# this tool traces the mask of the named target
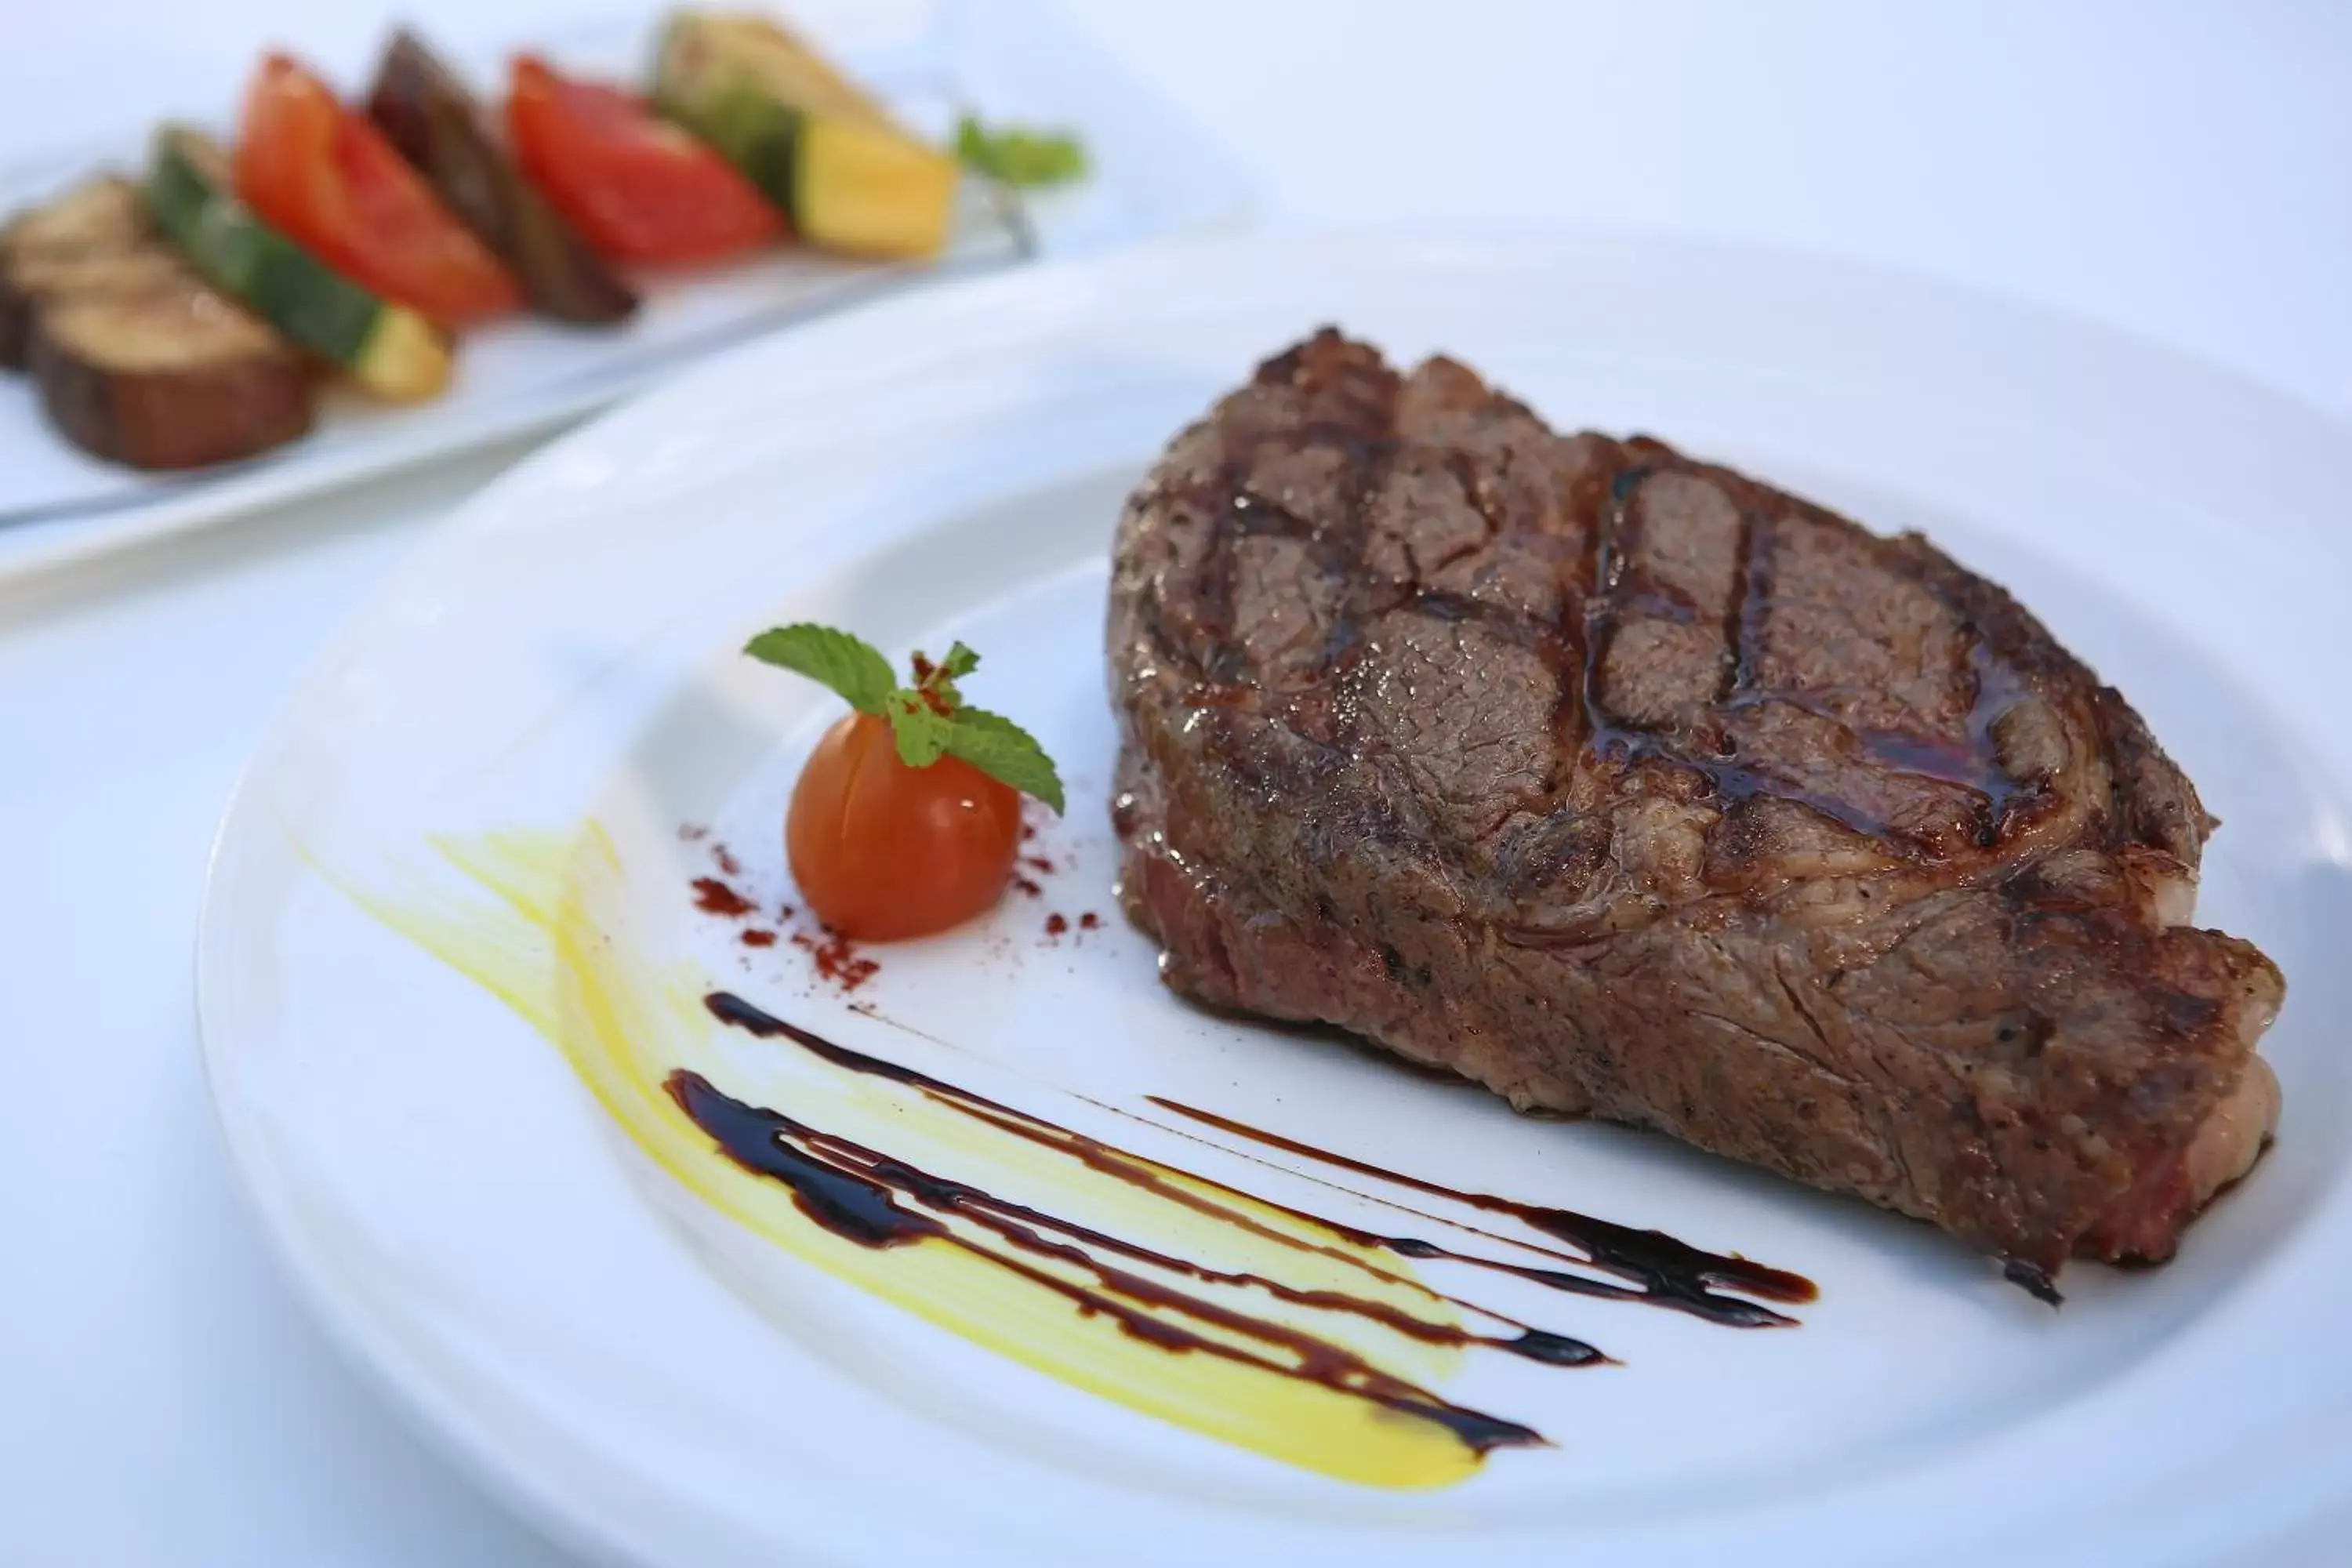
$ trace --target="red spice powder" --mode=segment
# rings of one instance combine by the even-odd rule
[[[1098,914],[1093,911],[1087,911],[1082,914],[1078,922],[1082,930],[1094,931],[1101,927],[1102,922]]]
[[[826,929],[817,938],[798,931],[790,937],[793,945],[809,953],[819,976],[836,984],[845,992],[854,992],[879,972],[879,962],[862,955],[854,943],[843,934]]]
[[[1060,912],[1054,912],[1047,916],[1045,922],[1045,931],[1049,937],[1058,937],[1068,931],[1070,921]]]
[[[753,912],[756,906],[730,885],[715,878],[696,879],[693,884],[695,906],[704,912],[721,917],[739,918]]]
[[[1021,841],[1026,843],[1034,840],[1037,836],[1037,828],[1033,822],[1024,821],[1022,826],[1020,835]]]
[[[880,963],[863,954],[849,938],[825,928],[815,934],[791,929],[788,936],[792,945],[809,953],[817,975],[845,992],[856,991],[879,972]],[[740,921],[759,915],[758,905],[733,886],[715,876],[693,879],[694,906],[707,914]],[[768,949],[779,943],[779,931],[748,924],[738,935],[744,947]],[[724,845],[712,845],[713,858],[731,875],[740,874],[740,867]],[[790,929],[798,912],[794,905],[779,905],[778,925]]]
[[[1012,879],[1013,886],[1024,894],[1033,898],[1041,897],[1043,889],[1039,884],[1026,877],[1016,875]]]
[[[1023,864],[1045,875],[1052,875],[1055,870],[1055,863],[1048,858],[1042,856],[1025,856],[1021,858]]]

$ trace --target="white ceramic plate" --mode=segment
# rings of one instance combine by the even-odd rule
[[[625,325],[583,330],[522,317],[467,334],[453,389],[426,405],[394,409],[339,393],[310,436],[252,461],[183,476],[147,475],[89,458],[53,431],[25,377],[0,374],[0,576],[104,551],[559,423],[775,326],[930,279],[1007,268],[1032,255],[1068,256],[1152,237],[1214,230],[1237,223],[1246,205],[1239,180],[1225,159],[1173,110],[1135,85],[1047,6],[1021,0],[794,0],[780,8],[919,132],[944,139],[964,108],[994,119],[1078,129],[1095,159],[1087,182],[1024,203],[1019,234],[999,205],[969,187],[947,253],[928,267],[859,264],[790,249],[709,270],[643,278],[644,306]],[[136,171],[145,158],[144,129],[133,129],[115,144],[50,155],[0,175],[0,216],[105,167]],[[650,53],[649,24],[640,17],[525,42],[566,67],[626,80],[639,76]],[[478,89],[504,80],[506,50],[450,48]],[[360,91],[374,61],[347,62],[341,78]]]
[[[203,1029],[221,1116],[267,1226],[321,1316],[405,1407],[536,1518],[614,1560],[700,1565],[782,1562],[1917,1563],[2242,1563],[2332,1552],[2352,1477],[2352,1357],[2339,1322],[2352,1268],[2345,942],[2352,900],[2339,657],[2352,437],[2304,408],[2076,321],[1813,260],[1645,242],[1500,246],[1297,240],[1160,248],[908,296],[749,347],[572,437],[504,478],[442,531],[312,671],[257,754],[222,832],[200,943]],[[1563,424],[1655,431],[1891,528],[1918,526],[2011,587],[2138,704],[2227,823],[2210,848],[2202,915],[2265,946],[2294,988],[2267,1048],[2286,1089],[2278,1148],[2158,1272],[2074,1268],[2055,1314],[1926,1228],[1612,1128],[1543,1124],[1325,1042],[1199,1016],[1158,988],[1147,943],[1118,925],[1054,942],[1043,916],[1112,910],[1105,789],[1112,746],[1099,652],[1105,542],[1122,494],[1168,436],[1266,353],[1333,320],[1408,358],[1444,346]],[[1822,1286],[1798,1330],[1748,1333],[1422,1263],[1425,1280],[1603,1346],[1624,1365],[1561,1371],[1483,1352],[1431,1363],[1430,1388],[1540,1429],[1556,1447],[1502,1450],[1457,1485],[1414,1492],[1350,1483],[1203,1436],[1034,1371],[761,1240],[646,1159],[543,1037],[435,951],[583,1030],[597,1012],[528,921],[535,898],[572,900],[572,959],[656,966],[683,1006],[621,996],[653,1069],[691,1060],[748,1098],[803,1095],[885,1138],[929,1138],[919,1100],[709,1024],[692,988],[719,983],[811,1028],[1066,1125],[1328,1217],[1467,1245],[1461,1210],[1296,1160],[1146,1127],[1147,1094],[1170,1095],[1448,1184],[1562,1204],[1799,1269]],[[805,615],[850,625],[898,650],[961,635],[988,655],[971,695],[1028,721],[1066,765],[1073,805],[1041,842],[1056,871],[971,931],[899,951],[846,1000],[790,944],[751,950],[688,894],[723,840],[763,907],[789,898],[776,826],[796,763],[836,704],[734,653],[750,630]],[[565,841],[593,817],[611,849],[571,851],[535,893],[512,829]],[[969,1280],[910,1298],[934,1319],[976,1310]],[[1057,1307],[1064,1349],[1104,1327]]]

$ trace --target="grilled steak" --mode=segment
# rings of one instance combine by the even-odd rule
[[[1481,1082],[1518,1105],[1624,1121],[1931,1222],[2009,1262],[2011,1278],[2042,1290],[2069,1254],[2163,1259],[2211,1192],[2249,1167],[2273,1124],[2278,1090],[2254,1048],[2284,992],[2278,970],[2247,942],[2189,926],[2208,814],[2136,713],[2011,598],[1914,535],[1891,539],[1653,440],[1562,435],[1451,360],[1397,374],[1374,350],[1326,331],[1275,359],[1177,440],[1126,507],[1117,537],[1108,646],[1122,742],[1115,804],[1126,911],[1161,943],[1167,982],[1202,1003],[1340,1027]]]

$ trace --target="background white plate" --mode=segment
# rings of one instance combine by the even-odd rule
[[[1351,239],[1172,247],[1007,276],[859,310],[736,353],[536,457],[471,505],[337,641],[263,745],[224,827],[199,949],[200,1010],[222,1119],[268,1228],[325,1321],[430,1427],[568,1538],[634,1562],[1419,1560],[1856,1562],[2232,1562],[2334,1539],[2352,1465],[2352,1362],[2336,1324],[2351,1264],[2343,942],[2352,898],[2336,654],[2352,438],[2296,405],[2083,324],[1884,275],[1752,253],[1650,243],[1403,245]],[[393,878],[429,834],[605,819],[633,871],[629,921],[721,967],[739,952],[698,929],[682,890],[702,855],[674,826],[713,822],[764,895],[784,895],[773,826],[795,761],[833,706],[732,654],[747,630],[808,613],[900,647],[960,632],[990,656],[973,695],[1034,723],[1074,784],[1049,906],[1108,910],[1099,558],[1120,495],[1163,440],[1264,354],[1331,320],[1409,357],[1444,346],[1566,425],[1648,429],[1890,527],[1919,527],[2007,584],[2137,703],[2228,824],[2210,849],[2202,917],[2263,942],[2293,986],[2269,1048],[2288,1096],[2280,1147],[2161,1272],[2071,1271],[2054,1316],[1926,1229],[1609,1128],[1547,1126],[1320,1043],[1200,1017],[1160,993],[1137,937],[1041,946],[1038,904],[1013,900],[983,929],[893,955],[868,994],[881,1011],[954,1041],[954,1053],[850,1015],[783,951],[732,978],[780,1011],[1093,1131],[1112,1127],[1065,1090],[1124,1103],[1166,1092],[1459,1183],[1579,1206],[1804,1270],[1824,1291],[1799,1331],[1745,1336],[1612,1304],[1544,1305],[1541,1320],[1620,1353],[1624,1369],[1565,1373],[1474,1363],[1447,1393],[1530,1420],[1558,1441],[1435,1495],[1363,1492],[1227,1450],[1019,1371],[809,1272],[776,1266],[742,1294],[707,1262],[713,1231],[645,1180],[556,1055],[487,996],[365,917],[316,872]]]
[[[1086,183],[1025,202],[1030,235],[1019,242],[999,210],[970,184],[948,252],[932,265],[881,266],[788,249],[703,271],[647,277],[639,313],[616,328],[571,328],[524,315],[466,334],[452,390],[427,405],[394,408],[339,391],[309,437],[250,461],[178,477],[146,474],[89,458],[52,429],[26,377],[0,374],[0,576],[89,554],[557,424],[774,326],[924,280],[1017,265],[1029,243],[1040,256],[1066,256],[1156,236],[1213,230],[1239,221],[1245,201],[1231,164],[1175,113],[1092,48],[1048,6],[1024,0],[908,0],[881,5],[803,0],[779,8],[920,132],[943,140],[964,107],[988,117],[1079,130],[1095,161]],[[640,18],[512,42],[571,68],[631,81],[643,77],[655,23]],[[134,173],[144,164],[146,131],[141,128],[107,145],[45,155],[0,175],[0,216],[109,166]],[[508,51],[450,49],[478,90],[502,91]],[[362,93],[375,66],[373,59],[331,63],[344,90]]]

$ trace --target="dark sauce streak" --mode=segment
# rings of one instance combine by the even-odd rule
[[[1893,824],[1865,807],[1797,784],[1765,766],[1740,763],[1727,731],[1697,749],[1677,744],[1675,738],[1612,718],[1601,693],[1601,673],[1621,617],[1628,609],[1685,622],[1694,617],[1688,605],[1651,587],[1625,584],[1622,542],[1640,489],[1655,470],[1637,464],[1616,474],[1594,538],[1591,588],[1584,606],[1580,689],[1589,747],[1595,755],[1637,763],[1653,760],[1696,772],[1727,806],[1763,797],[1790,799],[1870,837],[1900,836]],[[1991,728],[2029,689],[2018,670],[1991,653],[1980,632],[1974,636],[1969,657],[1974,690],[1965,742],[1858,727],[1850,730],[1866,761],[1885,771],[1971,792],[1979,800],[1975,842],[1990,848],[2022,809],[2045,793],[2042,782],[2015,780],[2000,766]],[[1775,703],[1844,725],[1828,693],[1775,690],[1761,682],[1763,628],[1774,595],[1775,524],[1769,515],[1750,508],[1742,510],[1738,568],[1725,626],[1725,671],[1718,706],[1732,711]]]
[[[2029,1294],[2054,1309],[2062,1307],[2063,1299],[2047,1270],[2024,1259],[2012,1258],[2004,1260],[2003,1279],[2022,1288]]]
[[[1667,1236],[1408,1178],[1154,1097],[1154,1104],[1232,1132],[1389,1181],[1510,1214],[1583,1250],[1592,1266],[1635,1281],[1632,1286],[1458,1252],[1418,1237],[1381,1236],[1194,1176],[1176,1182],[1156,1163],[907,1067],[843,1046],[721,991],[704,998],[714,1018],[761,1038],[788,1040],[832,1067],[902,1085],[989,1128],[1032,1142],[1104,1174],[1262,1239],[1339,1261],[1384,1283],[1406,1285],[1517,1331],[1490,1335],[1421,1316],[1393,1302],[1329,1289],[1305,1289],[1257,1273],[1213,1268],[935,1174],[786,1115],[737,1102],[692,1072],[673,1073],[668,1091],[726,1155],[746,1169],[784,1184],[810,1219],[860,1245],[885,1247],[929,1237],[957,1247],[1067,1299],[1082,1314],[1106,1316],[1131,1336],[1175,1352],[1214,1355],[1339,1392],[1439,1425],[1475,1452],[1545,1441],[1527,1426],[1451,1404],[1375,1366],[1344,1345],[1137,1273],[1132,1264],[1207,1285],[1246,1288],[1299,1306],[1357,1316],[1423,1342],[1491,1349],[1550,1366],[1608,1364],[1611,1359],[1583,1340],[1531,1326],[1478,1303],[1443,1294],[1344,1248],[1279,1230],[1219,1195],[1244,1200],[1309,1223],[1345,1242],[1411,1258],[1454,1259],[1580,1295],[1671,1306],[1715,1322],[1748,1328],[1791,1321],[1769,1309],[1709,1290],[1720,1284],[1786,1302],[1812,1300],[1813,1287],[1796,1275],[1693,1248]],[[1010,1253],[982,1246],[943,1223],[949,1215],[995,1237]],[[1091,1279],[1078,1282],[1027,1259],[1050,1259]]]
[[[1162,1179],[1152,1167],[1108,1144],[957,1090],[971,1102],[960,1107],[978,1121],[1067,1154],[1093,1169],[1269,1242],[1330,1258],[1387,1282],[1416,1283],[1341,1250],[1312,1243],[1265,1226],[1228,1206]],[[1381,1235],[1195,1176],[1219,1191],[1275,1210],[1335,1234],[1353,1245],[1419,1258],[1444,1258],[1478,1265],[1546,1284],[1557,1277],[1581,1294],[1610,1295],[1629,1294],[1612,1285],[1457,1253],[1426,1241]],[[1555,1364],[1615,1363],[1591,1344],[1542,1331],[1481,1304],[1432,1290],[1429,1295],[1523,1331],[1518,1337],[1508,1341],[1469,1336],[1447,1326],[1435,1342],[1486,1345]],[[1281,1294],[1286,1288],[1256,1277],[1204,1275],[1208,1279],[1252,1279]],[[1370,1314],[1402,1332],[1414,1332],[1386,1318],[1385,1308]],[[1354,1298],[1321,1297],[1313,1303],[1328,1307]]]
[[[1457,1251],[1421,1238],[1383,1235],[1213,1183],[1216,1188],[1334,1232],[1354,1245],[1421,1259],[1442,1258],[1498,1272],[1570,1294],[1669,1307],[1725,1327],[1790,1327],[1796,1321],[1768,1308],[1708,1289],[1710,1283],[1797,1305],[1817,1299],[1817,1288],[1803,1277],[1739,1258],[1704,1252],[1660,1231],[1637,1230],[1569,1211],[1458,1191],[1342,1156],[1159,1096],[1147,1096],[1151,1103],[1202,1123],[1281,1150],[1493,1212],[1507,1213],[1579,1248],[1591,1266],[1635,1282],[1633,1286]],[[1310,1250],[1379,1275],[1351,1254],[1302,1241],[1248,1218],[1188,1187],[1166,1182],[1150,1166],[1122,1150],[912,1069],[843,1047],[772,1015],[728,992],[708,995],[705,1005],[719,1020],[763,1038],[788,1038],[834,1066],[910,1086],[985,1123],[1075,1158],[1089,1168],[1270,1241]],[[1446,1299],[1526,1329],[1489,1308]]]
[[[747,1105],[718,1090],[698,1074],[677,1070],[665,1082],[668,1092],[696,1124],[711,1136],[722,1152],[748,1171],[781,1182],[792,1191],[795,1206],[823,1228],[864,1246],[883,1248],[949,1233],[937,1217],[902,1208],[880,1181],[838,1168],[795,1147],[791,1139],[809,1130],[781,1113]]]
[[[1106,1260],[1107,1256],[1209,1284],[1248,1287],[1297,1304],[1362,1317],[1423,1342],[1491,1348],[1555,1367],[1596,1364],[1609,1360],[1584,1342],[1492,1315],[1521,1331],[1509,1338],[1475,1334],[1455,1324],[1422,1318],[1392,1303],[1328,1289],[1306,1290],[1257,1274],[1213,1269],[929,1173],[876,1150],[725,1095],[699,1075],[681,1069],[667,1079],[668,1093],[723,1153],[742,1168],[786,1185],[802,1213],[827,1230],[862,1246],[883,1248],[927,1239],[946,1243],[1066,1298],[1084,1314],[1107,1317],[1130,1336],[1173,1352],[1210,1354],[1308,1383],[1438,1425],[1476,1453],[1546,1441],[1524,1425],[1458,1405],[1380,1369],[1351,1350],[1309,1332],[1162,1283]],[[705,1000],[713,1016],[762,1037],[785,1037],[834,1065],[901,1083],[987,1123],[1067,1152],[1094,1168],[1240,1223],[1247,1218],[1159,1179],[1149,1167],[1104,1144],[924,1075],[843,1047],[770,1016],[728,993],[714,993]],[[1017,1253],[1074,1268],[1092,1279],[1089,1285],[974,1242],[944,1224],[950,1214],[996,1237]],[[1280,1239],[1345,1259],[1348,1255],[1268,1231]]]
[[[996,1130],[1030,1141],[1076,1161],[1091,1170],[1234,1227],[1255,1238],[1330,1258],[1388,1283],[1411,1282],[1341,1249],[1307,1241],[1267,1226],[1187,1185],[1167,1182],[1151,1164],[1100,1141],[921,1073],[837,1044],[769,1014],[729,992],[707,995],[706,1007],[719,1020],[763,1038],[787,1038],[834,1066],[900,1083]],[[1203,1180],[1202,1184],[1325,1228],[1360,1247],[1381,1247],[1412,1257],[1459,1257],[1430,1243],[1382,1237]],[[1565,1341],[1478,1304],[1438,1297],[1525,1331],[1519,1342],[1484,1342],[1505,1349],[1546,1344],[1544,1358],[1563,1364]],[[1594,1348],[1584,1344],[1574,1365],[1610,1359]],[[1519,1272],[1517,1266],[1497,1263],[1491,1266],[1507,1272]],[[1596,1294],[1612,1289],[1594,1281]]]
[[[706,996],[706,1007],[720,1021],[762,1038],[786,1038],[835,1067],[900,1083],[992,1126],[1073,1158],[1093,1170],[1216,1220],[1231,1223],[1253,1237],[1323,1255],[1386,1279],[1398,1279],[1342,1250],[1306,1242],[1264,1225],[1185,1185],[1166,1182],[1152,1166],[1110,1145],[913,1069],[845,1047],[767,1013],[731,993],[717,992]],[[1316,1220],[1354,1240],[1351,1228]],[[1263,1201],[1216,1184],[1206,1184],[1236,1196]],[[1285,1209],[1299,1218],[1317,1219],[1296,1210]]]
[[[1719,1294],[1710,1287],[1720,1286],[1772,1300],[1801,1305],[1818,1299],[1817,1287],[1804,1277],[1732,1256],[1706,1252],[1661,1231],[1635,1229],[1579,1213],[1447,1187],[1330,1152],[1159,1096],[1149,1096],[1152,1104],[1203,1124],[1291,1153],[1490,1212],[1505,1213],[1582,1251],[1592,1267],[1635,1283],[1632,1290],[1554,1271],[1493,1264],[1557,1288],[1672,1308],[1729,1327],[1786,1326],[1794,1321],[1752,1302]]]
[[[1359,1246],[1381,1248],[1409,1258],[1444,1260],[1501,1273],[1562,1292],[1604,1300],[1642,1302],[1650,1300],[1643,1289],[1539,1266],[1522,1265],[1478,1254],[1462,1252],[1419,1237],[1385,1235],[1360,1229],[1259,1197],[1255,1201],[1331,1228]],[[1428,1214],[1391,1199],[1371,1199],[1384,1206],[1468,1232],[1488,1241],[1570,1264],[1591,1268],[1591,1257],[1554,1251],[1549,1247]],[[1796,1321],[1759,1305],[1725,1298],[1720,1307],[1700,1315],[1722,1326],[1740,1328],[1797,1326]],[[1149,1125],[1189,1138],[1226,1153],[1239,1152],[1210,1140],[1139,1116]],[[1352,1197],[1368,1196],[1342,1184],[1307,1175],[1306,1179]],[[1272,1161],[1244,1154],[1244,1158],[1292,1175],[1303,1174]],[[1665,1300],[1658,1304],[1679,1308],[1682,1304]],[[1174,1110],[1174,1103],[1149,1097]]]

